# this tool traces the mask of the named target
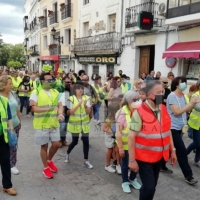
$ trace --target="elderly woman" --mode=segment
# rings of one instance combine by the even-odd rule
[[[194,162],[194,166],[199,167],[200,167],[200,122],[200,117],[199,119],[200,113],[200,103],[197,103],[194,108],[190,114],[189,121],[188,119],[188,124],[190,127],[193,137],[193,142],[188,146],[187,150],[187,154],[188,154],[192,153],[190,152],[196,149],[195,157]],[[196,84],[196,88],[199,90],[191,96],[193,97],[199,97],[200,95],[200,80],[198,80]]]
[[[121,80],[121,78],[119,77],[114,77],[111,81],[110,83],[110,87],[108,95],[108,106],[113,98],[118,98],[120,94],[121,95],[122,95]]]
[[[2,175],[3,191],[9,194],[10,195],[16,195],[17,191],[12,188],[11,175],[10,153],[10,149],[8,143],[8,137],[7,130],[10,130],[11,134],[15,134],[13,125],[12,120],[12,116],[10,106],[8,102],[8,99],[10,94],[9,93],[12,89],[12,80],[6,75],[4,75],[0,77],[0,162]]]
[[[182,132],[187,126],[187,117],[186,112],[190,111],[194,108],[195,104],[199,102],[200,100],[200,99],[196,97],[192,98],[191,99],[189,103],[187,105],[186,103],[183,92],[187,87],[187,83],[186,78],[181,76],[182,77],[176,77],[172,82],[171,87],[171,91],[172,91],[169,95],[167,99],[167,109],[169,114],[171,118],[171,129],[174,145],[176,149],[177,159],[180,167],[185,178],[185,182],[191,185],[195,185],[198,181],[194,179],[191,167],[190,166],[188,161],[186,148],[182,139]],[[189,126],[195,128],[198,133],[199,127],[194,121],[195,120],[200,118],[196,116],[191,118],[189,125]],[[195,111],[192,113],[196,113]]]
[[[140,91],[140,90],[143,86],[144,85],[144,81],[142,79],[138,79],[134,81],[133,86],[133,90]]]
[[[122,187],[124,192],[127,193],[131,193],[130,186],[131,184],[134,188],[140,190],[141,186],[137,181],[136,177],[137,173],[132,171],[131,172],[129,178],[128,175],[129,168],[128,167],[129,163],[128,144],[128,134],[130,130],[129,127],[131,119],[130,118],[131,110],[136,108],[140,105],[142,101],[140,100],[139,95],[136,91],[128,91],[124,96],[123,103],[124,101],[124,106],[120,109],[116,115],[116,138],[119,150],[119,152],[121,159],[121,163],[122,183]]]
[[[69,97],[67,104],[67,108],[70,109],[66,112],[69,116],[69,120],[67,126],[67,131],[71,133],[72,135],[72,141],[69,146],[65,157],[65,162],[68,163],[69,161],[69,155],[74,148],[78,143],[80,132],[83,136],[81,137],[83,144],[84,162],[84,166],[90,169],[94,168],[93,167],[88,160],[89,148],[89,141],[90,123],[90,119],[89,115],[91,111],[91,101],[88,95],[83,95],[84,86],[80,83],[76,83],[74,86],[74,91],[75,95]]]

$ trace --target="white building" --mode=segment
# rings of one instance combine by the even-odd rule
[[[77,59],[75,70],[77,73],[80,69],[84,69],[90,77],[94,73],[98,73],[104,80],[108,72],[113,72],[113,74],[117,74],[119,68],[120,62],[121,47],[122,25],[122,19],[121,15],[122,9],[122,0],[103,0],[99,1],[85,0],[79,0],[78,8],[79,6],[78,14],[77,27],[76,38],[74,42],[74,54]]]
[[[40,62],[39,58],[40,54],[40,34],[39,19],[38,19],[40,12],[40,5],[38,1],[39,0],[26,0],[24,6],[26,14],[26,15],[24,18],[24,29],[25,41],[24,41],[26,57],[27,57],[27,65],[26,67],[30,70],[35,71],[39,71],[40,69]]]

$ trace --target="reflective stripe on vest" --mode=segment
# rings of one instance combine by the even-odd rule
[[[38,98],[37,107],[44,108],[49,108],[49,111],[38,113],[35,112],[34,115],[33,125],[34,129],[38,129],[40,130],[50,128],[57,128],[59,127],[58,116],[58,111],[53,109],[56,106],[58,106],[59,99],[61,95],[59,94],[57,90],[51,89],[50,90],[50,96],[48,96],[46,92],[42,89],[38,91],[36,90],[35,90],[32,92],[36,94]]]
[[[156,162],[162,159],[162,156],[166,162],[169,158],[170,137],[171,119],[169,115],[165,106],[161,104],[160,107],[160,111],[161,121],[159,122],[152,111],[146,103],[143,103],[137,110],[142,121],[142,127],[140,131],[138,133],[135,138],[135,159],[145,162],[152,163]]]
[[[99,93],[105,94],[104,93],[103,88],[99,86],[98,90],[93,83],[92,86],[96,92],[98,96],[98,101],[101,102],[104,100],[99,97]],[[93,103],[95,100],[94,96],[92,99]]]
[[[145,146],[137,143],[135,144],[136,148],[147,150],[151,151],[162,152],[164,150],[168,150],[170,146],[169,144],[163,147],[151,146],[153,147],[149,146]]]
[[[72,133],[89,133],[90,131],[90,121],[89,114],[87,114],[85,108],[83,104],[82,104],[73,114],[69,116],[69,119],[67,127],[68,132]],[[72,96],[70,96],[68,100],[71,102],[72,102],[72,109],[78,105],[80,103],[75,95]],[[90,97],[86,95],[83,95],[82,98],[83,102],[84,100],[88,101]]]
[[[7,113],[8,99],[2,96],[0,96],[0,112],[1,122],[3,130],[3,132],[5,143],[8,143],[8,118],[7,114],[8,115]]]

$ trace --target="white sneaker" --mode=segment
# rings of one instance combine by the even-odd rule
[[[92,169],[93,167],[90,163],[89,161],[85,161],[84,164],[84,166],[88,168],[88,169]]]
[[[69,155],[66,154],[65,157],[64,163],[65,161],[65,163],[69,163]]]
[[[98,120],[94,119],[94,123],[97,123],[97,121]]]
[[[18,175],[19,174],[19,170],[15,167],[17,166],[15,166],[11,168],[11,173],[14,175]]]
[[[110,164],[109,166],[105,166],[105,170],[111,173],[115,173],[116,171]]]
[[[119,165],[117,165],[116,168],[117,173],[120,174],[121,174],[121,166]]]
[[[97,125],[100,125],[101,123],[99,119],[97,122]]]

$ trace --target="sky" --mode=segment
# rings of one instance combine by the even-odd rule
[[[0,0],[0,32],[2,36],[3,42],[6,43],[14,44],[23,43],[24,39],[23,25],[24,9],[23,5],[24,5],[25,0]]]

